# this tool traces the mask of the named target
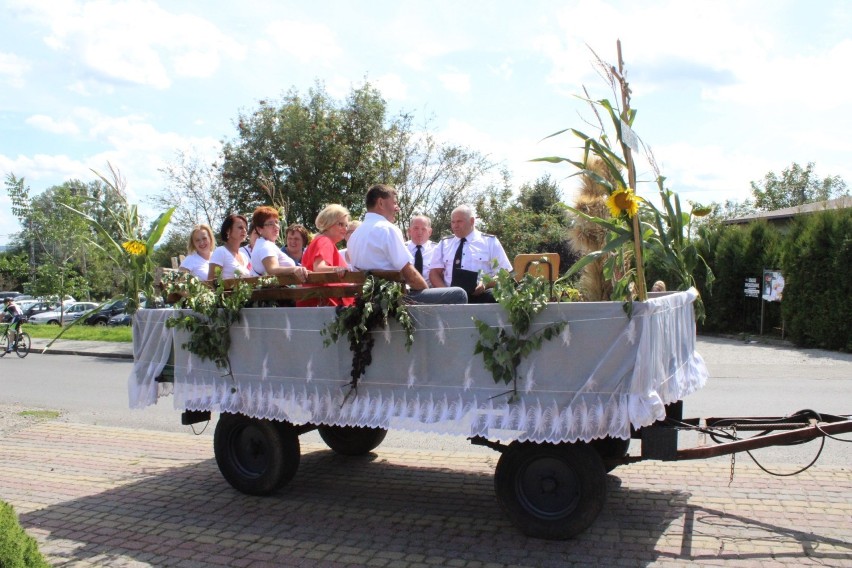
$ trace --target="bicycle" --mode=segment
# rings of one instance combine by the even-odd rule
[[[15,333],[15,338],[11,349],[17,354],[19,358],[24,358],[29,354],[31,346],[31,338],[26,332],[18,330],[17,332],[11,331],[12,323],[6,325],[5,329],[0,337],[0,358],[4,357],[7,353],[10,339],[10,333]]]

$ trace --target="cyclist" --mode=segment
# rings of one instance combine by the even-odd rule
[[[23,319],[23,314],[19,306],[15,304],[11,297],[7,297],[3,299],[4,306],[3,313],[12,317],[8,328],[10,333],[7,352],[12,352],[14,345],[13,337],[17,339]],[[14,331],[14,336],[10,334]]]

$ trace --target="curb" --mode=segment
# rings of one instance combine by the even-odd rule
[[[134,359],[132,353],[109,353],[99,352],[81,351],[69,349],[50,349],[46,350],[42,349],[31,349],[31,353],[51,355],[70,355],[120,359],[130,360]]]

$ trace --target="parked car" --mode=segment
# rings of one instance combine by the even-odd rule
[[[63,312],[57,311],[50,311],[37,314],[29,318],[28,322],[31,324],[46,324],[59,325],[61,321],[66,324],[72,322],[99,305],[93,302],[76,302],[66,306]]]
[[[112,317],[108,321],[108,326],[127,326],[131,325],[132,320],[132,316],[126,312],[124,313],[118,314]]]
[[[120,299],[108,303],[104,305],[97,311],[88,316],[83,323],[89,325],[98,325],[103,326],[107,325],[110,318],[125,312],[126,304],[126,300]]]
[[[24,318],[28,321],[30,317],[40,313],[51,311],[55,311],[59,309],[59,304],[50,301],[38,300],[26,308],[22,308]]]
[[[8,297],[15,298],[21,295],[21,293],[16,291],[0,291],[0,303],[1,301]]]

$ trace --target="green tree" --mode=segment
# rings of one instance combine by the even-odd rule
[[[62,205],[81,206],[87,197],[87,186],[76,180],[52,187],[32,198],[23,178],[19,179],[12,174],[7,177],[6,186],[13,203],[13,210],[24,228],[20,238],[32,252],[30,279],[25,286],[26,291],[34,295],[55,295],[61,298],[67,295],[88,297],[89,288],[83,275],[87,272],[89,260],[86,249],[86,238],[88,231],[85,223]]]
[[[19,250],[0,254],[0,290],[22,290],[23,285],[29,278],[28,261],[26,253]]]
[[[791,166],[783,170],[779,176],[773,172],[767,173],[761,182],[751,182],[752,193],[754,198],[754,207],[759,210],[768,211],[797,206],[814,202],[827,200],[849,194],[844,180],[838,176],[829,176],[822,179],[818,178],[814,171],[814,162],[809,162],[804,169],[798,164],[794,162]]]
[[[343,105],[337,106],[319,83],[304,96],[292,89],[278,106],[262,100],[258,109],[238,116],[238,138],[223,145],[221,171],[223,184],[231,197],[229,205],[230,210],[247,212],[261,204],[271,204],[284,209],[286,222],[312,223],[317,213],[328,203],[341,203],[357,216],[363,211],[363,197],[367,187],[374,182],[394,183],[391,173],[396,164],[392,153],[382,146],[385,130],[386,106],[378,91],[368,84],[353,90]]]
[[[405,229],[411,216],[420,212],[434,218],[446,215],[457,205],[474,200],[480,178],[492,165],[484,156],[468,148],[440,142],[427,124],[415,132],[412,115],[405,112],[391,117],[378,90],[366,83],[351,91],[344,101],[334,101],[319,83],[304,96],[292,89],[279,104],[261,100],[256,111],[239,113],[237,124],[237,137],[224,143],[222,153],[221,176],[228,209],[249,213],[256,205],[269,204],[284,211],[284,222],[299,222],[311,227],[317,214],[327,203],[339,203],[348,208],[355,219],[364,213],[364,194],[373,183],[389,183],[398,189],[400,207],[399,224]]]
[[[560,255],[560,272],[567,270],[576,260],[577,256],[572,250],[566,236],[571,219],[559,198],[560,192],[558,185],[547,175],[540,177],[535,182],[521,185],[516,198],[512,198],[513,192],[508,175],[504,171],[503,186],[493,186],[477,200],[476,206],[478,218],[477,225],[480,229],[496,235],[500,240],[510,260],[518,254],[527,253],[554,252]]]

